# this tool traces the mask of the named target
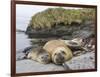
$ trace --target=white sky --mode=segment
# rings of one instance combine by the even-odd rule
[[[48,8],[56,8],[60,6],[50,6],[36,5],[30,5],[20,4],[16,4],[16,23],[17,25],[16,26],[19,30],[19,28],[23,29],[27,29],[26,28],[28,25],[29,21],[30,21],[32,16],[37,13],[47,9]],[[62,8],[69,9],[74,9],[72,8],[76,9],[78,8],[72,7],[64,7]],[[23,25],[25,26],[22,26]]]
[[[37,13],[47,9],[48,8],[57,8],[57,6],[47,6],[33,5],[27,5],[21,4],[17,4],[16,7],[16,28],[19,29],[23,29],[21,30],[25,29],[24,30],[27,28],[28,24],[31,19],[32,16]],[[62,7],[68,9],[74,9],[71,7]],[[76,7],[75,9],[77,9]],[[22,27],[22,25],[23,25],[23,26]]]
[[[26,17],[29,17],[36,13],[35,13],[43,10],[49,7],[48,6],[45,7],[45,6],[39,6],[38,7],[33,5],[19,5],[19,4],[17,4],[17,17],[21,17],[21,16],[24,16],[25,17],[26,16]],[[21,0],[21,1],[40,1],[40,2],[55,2],[56,3],[57,2],[57,3],[64,3],[65,2],[65,3],[71,3],[71,4],[85,4],[85,5],[96,5],[99,2],[99,0]],[[20,1],[20,0],[19,0]]]
[[[30,17],[38,12],[40,12],[48,8],[56,8],[58,6],[46,6],[32,5],[27,5],[21,4],[17,4],[16,7],[16,17]],[[71,9],[71,7],[70,7],[64,7],[62,8]]]

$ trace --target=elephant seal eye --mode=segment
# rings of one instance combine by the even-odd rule
[[[60,51],[64,54],[66,53],[64,51]]]

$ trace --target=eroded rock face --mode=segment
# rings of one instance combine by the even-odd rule
[[[90,22],[87,24],[88,23],[79,24],[81,25],[76,24],[71,26],[71,25],[66,26],[62,25],[58,25],[50,29],[45,29],[47,28],[36,30],[38,29],[34,29],[30,27],[32,26],[28,26],[26,32],[27,35],[32,38],[33,37],[44,37],[42,38],[46,37],[44,38],[51,37],[55,37],[65,39],[71,39],[76,37],[80,37],[84,38],[88,37],[94,33],[94,25],[93,27],[94,23]]]
[[[56,8],[49,8],[45,10],[37,13],[31,17],[30,21],[26,30],[26,34],[28,34],[30,38],[31,37],[41,37],[39,36],[44,37],[60,37],[60,38],[62,37],[66,39],[66,38],[69,39],[73,37],[77,37],[82,35],[84,34],[91,33],[89,32],[93,31],[94,27],[95,11],[96,10],[87,8],[81,9],[72,9]],[[86,33],[85,33],[82,31],[86,31]],[[83,34],[80,34],[81,33]],[[68,36],[70,37],[67,37]]]

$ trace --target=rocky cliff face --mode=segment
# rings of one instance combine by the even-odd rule
[[[32,29],[31,26],[28,27],[26,32],[29,36],[30,37],[35,37],[39,38],[39,37],[43,38],[50,37],[54,37],[66,39],[74,38],[79,37],[84,37],[82,38],[88,37],[93,34],[94,34],[94,31],[95,27],[94,29],[95,24],[91,22],[87,23],[89,22],[87,22],[83,24],[75,24],[71,26],[69,24],[68,26],[58,25],[51,29]]]
[[[71,10],[67,9],[68,10],[61,8],[50,8],[42,12],[40,12],[33,16],[29,24],[29,25],[26,30],[26,34],[28,34],[30,38],[31,37],[37,37],[35,38],[40,37],[42,38],[46,37],[44,38],[49,37],[55,37],[59,38],[68,39],[76,37],[87,37],[94,33],[94,25],[95,25],[93,20],[95,19],[95,10],[93,9],[80,9],[74,10],[76,9],[69,9]]]

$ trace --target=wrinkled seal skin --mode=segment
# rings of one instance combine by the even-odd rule
[[[40,63],[45,64],[49,63],[51,59],[49,53],[44,50],[41,48],[35,48],[31,49],[31,51],[27,54],[27,58],[30,59],[31,59]]]
[[[51,57],[53,62],[56,64],[61,64],[70,59],[73,57],[72,52],[68,46],[67,48],[67,46],[63,41],[59,40],[50,40],[52,41],[48,41],[44,46],[43,49],[49,53]]]

